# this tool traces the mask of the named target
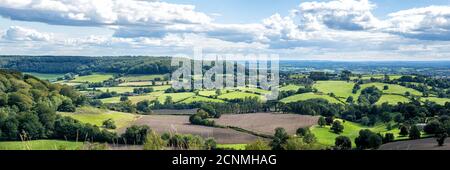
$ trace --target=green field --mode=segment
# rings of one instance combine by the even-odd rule
[[[147,81],[151,81],[156,79],[154,78],[161,78],[159,79],[163,80],[165,76],[164,74],[156,74],[152,75],[127,75],[123,77],[119,78],[121,79],[128,82],[134,82]]]
[[[357,147],[354,143],[355,138],[359,136],[359,131],[364,129],[368,129],[374,132],[383,134],[386,133],[393,133],[395,137],[396,141],[398,139],[403,139],[407,137],[402,137],[398,136],[399,130],[395,128],[389,131],[386,129],[386,125],[382,124],[373,127],[369,127],[361,125],[361,124],[348,121],[342,124],[344,125],[344,129],[343,133],[339,134],[334,133],[330,130],[330,126],[321,127],[317,125],[312,127],[311,128],[311,132],[316,136],[319,143],[328,146],[334,146],[335,138],[338,136],[346,136],[350,138],[352,142],[352,147]]]
[[[95,89],[99,90],[103,92],[107,92],[107,91],[111,92],[124,93],[130,92],[129,93],[133,92],[133,89],[137,87],[100,87],[102,88],[97,88]]]
[[[380,74],[377,74],[373,75],[364,75],[360,78],[363,80],[368,80],[372,78],[379,79],[384,79],[384,75]],[[389,75],[389,79],[392,80],[398,79],[403,76],[401,75]],[[354,76],[350,78],[351,80],[358,79],[358,77],[356,76]]]
[[[352,91],[354,84],[353,82],[341,81],[317,81],[314,85],[313,87],[318,89],[318,91],[322,92],[325,94],[334,93],[336,97],[343,98],[344,100],[350,96],[356,96],[356,94],[353,94]]]
[[[164,91],[171,87],[170,85],[165,85],[163,86],[156,86],[138,87],[125,86],[113,87],[105,87],[97,88],[95,89],[99,90],[103,92],[107,92],[107,91],[111,92],[124,93],[128,93],[126,92],[132,93],[135,88],[153,88],[154,91]]]
[[[31,141],[16,141],[0,142],[0,150],[77,150],[82,149],[82,148],[84,144],[81,142],[76,142],[57,140],[33,140]]]
[[[174,102],[178,102],[194,96],[195,96],[195,93],[189,92],[186,92],[182,93],[165,93],[158,97],[157,99],[162,103],[164,103],[166,99],[166,97],[171,96],[173,101]]]
[[[328,100],[331,103],[341,103],[341,102],[327,95],[323,95],[312,93],[302,93],[304,94],[299,94],[291,96],[284,98],[281,100],[280,101],[284,103],[296,102],[297,101],[302,101],[310,99],[320,98]]]
[[[220,99],[225,99],[229,100],[238,99],[244,99],[250,97],[257,97],[261,99],[262,99],[265,97],[257,94],[249,93],[242,92],[236,91],[234,92],[232,92],[220,95],[220,96],[217,97]]]
[[[79,83],[83,83],[87,82],[94,83],[102,82],[111,78],[113,78],[113,74],[96,74],[98,73],[90,75],[85,76],[81,76],[77,77],[73,80],[69,81],[72,82]]]
[[[225,102],[225,101],[218,99],[209,98],[201,96],[195,96],[188,98],[180,102],[182,103],[186,103],[190,104],[188,103],[201,102],[208,102],[217,103],[221,103]]]
[[[64,74],[54,74],[38,73],[28,72],[23,74],[28,74],[36,77],[43,80],[56,81],[58,77],[59,78],[65,77],[64,76]]]
[[[78,120],[84,123],[89,123],[93,125],[96,125],[100,127],[102,126],[103,121],[110,119],[114,120],[117,127],[117,129],[128,126],[128,125],[139,117],[140,116],[128,113],[125,113],[99,109],[90,107],[81,107],[80,109],[79,107],[75,113],[58,112],[60,113],[57,113],[63,116],[68,116]]]
[[[216,94],[216,90],[202,90],[200,91],[199,91],[198,95],[208,97],[215,96]]]
[[[248,145],[246,144],[217,144],[217,148],[222,149],[226,149],[241,150],[245,150],[245,147]]]
[[[137,96],[129,96],[128,99],[133,103],[137,103],[141,101],[148,100],[150,101],[155,100],[165,92],[159,91],[156,92],[154,92],[143,95]],[[120,101],[120,97],[111,97],[113,98],[108,98],[102,99],[100,100],[104,103],[119,103]]]
[[[446,102],[450,102],[450,99],[449,98],[445,98],[429,97],[425,97],[427,98],[422,97],[421,100],[423,102],[425,102],[427,100],[434,102],[436,102],[436,103],[441,105],[445,105]]]
[[[399,95],[393,95],[383,94],[379,100],[378,100],[376,104],[381,105],[381,104],[386,102],[392,105],[396,105],[399,102],[403,103],[407,103],[411,101],[407,98],[403,96]]]
[[[365,84],[361,85],[361,89],[364,89],[368,87],[374,86],[383,91],[383,93],[391,94],[395,94],[404,95],[406,91],[410,92],[412,95],[421,96],[422,96],[422,93],[414,89],[409,88],[402,86],[394,84],[376,83],[367,83],[369,84]],[[383,89],[385,85],[388,85],[389,89],[387,90],[383,90]],[[361,91],[360,89],[359,93]]]
[[[291,85],[287,85],[279,88],[280,91],[296,91],[300,88],[302,87],[302,86],[290,84]]]
[[[237,89],[242,90],[240,91],[250,93],[263,94],[269,94],[272,92],[270,91],[257,88],[250,88],[242,87]]]

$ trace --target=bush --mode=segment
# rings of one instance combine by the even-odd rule
[[[407,136],[409,134],[409,130],[407,126],[402,125],[400,128],[400,130],[399,135],[403,136]]]
[[[304,128],[298,128],[296,132],[296,135],[300,137],[302,137],[309,133],[310,133],[310,131],[308,127]]]
[[[73,106],[72,100],[68,99],[66,99],[66,101],[65,99],[59,107],[58,106],[58,111],[63,112],[75,112],[76,110],[76,108],[74,104]]]
[[[147,135],[150,131],[150,129],[148,126],[144,125],[142,126],[134,125],[132,126],[127,128],[124,134],[121,136],[125,144],[132,144],[139,145],[144,144],[146,139],[147,139]]]
[[[107,119],[109,120],[105,120],[102,124],[104,128],[109,129],[116,129],[115,121],[112,119]]]
[[[393,133],[386,133],[383,139],[383,143],[386,143],[393,142],[395,138]]]
[[[153,131],[151,131],[147,136],[144,146],[144,150],[163,150],[165,148],[166,144],[166,143],[158,134]]]
[[[260,139],[258,139],[254,142],[246,145],[245,150],[269,150],[272,148],[269,145],[269,143],[264,141]]]
[[[409,138],[412,139],[420,139],[421,133],[417,126],[413,125],[415,126],[412,126],[409,132]]]

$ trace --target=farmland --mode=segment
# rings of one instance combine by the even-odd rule
[[[328,146],[333,146],[335,141],[336,140],[334,139],[340,135],[349,137],[353,143],[355,138],[359,135],[359,131],[363,129],[368,129],[373,131],[377,133],[388,133],[388,132],[396,134],[396,138],[399,138],[398,133],[398,129],[388,130],[386,129],[386,125],[382,124],[381,124],[371,127],[364,126],[360,124],[348,121],[345,121],[344,123],[343,121],[344,129],[343,133],[339,134],[334,133],[331,131],[329,126],[321,127],[317,125],[312,127],[311,130],[313,134],[317,137],[319,143]],[[355,145],[352,146],[355,147]]]
[[[318,89],[318,91],[322,92],[325,94],[334,93],[337,97],[345,99],[350,96],[355,96],[352,92],[352,91],[354,84],[353,82],[339,81],[319,81],[315,83],[313,87]]]
[[[304,100],[319,98],[327,100],[332,103],[342,103],[336,99],[331,97],[327,95],[324,95],[312,93],[302,93],[304,94],[299,94],[291,96],[288,97],[281,100],[281,102],[287,103],[299,101],[306,101]]]
[[[56,80],[59,78],[64,77],[64,74],[48,74],[38,73],[28,72],[30,73],[26,73],[24,74],[28,74],[36,77],[43,80],[55,81]]]
[[[189,116],[162,115],[144,115],[140,118],[133,124],[142,125],[148,125],[152,129],[160,133],[173,133],[190,134],[199,135],[206,138],[213,137],[218,143],[223,144],[248,143],[252,142],[258,138],[258,137],[243,132],[239,132],[231,129],[201,126],[197,125],[193,125],[189,123]]]
[[[69,82],[82,83],[88,82],[95,83],[102,82],[111,78],[113,78],[113,75],[111,74],[107,74],[97,73],[99,74],[95,74],[84,76],[79,76]]]
[[[77,110],[77,112],[73,113],[62,112],[58,113],[63,116],[68,116],[78,120],[85,123],[89,123],[93,125],[96,125],[100,127],[102,126],[103,121],[110,119],[114,120],[117,127],[117,128],[121,128],[129,126],[132,122],[136,120],[136,119],[140,117],[137,115],[126,113],[117,112],[87,107],[82,107]]]
[[[235,91],[233,92],[232,92],[220,95],[221,96],[218,96],[219,99],[223,99],[230,100],[237,99],[254,98],[252,97],[262,98],[262,96],[257,94],[243,92]]]
[[[182,101],[182,103],[187,103],[202,102],[206,102],[221,103],[225,102],[225,101],[218,99],[209,98],[200,96],[194,96],[189,98],[188,98]]]
[[[145,75],[134,75],[130,74],[132,75],[127,75],[123,77],[119,78],[122,80],[128,82],[137,82],[148,81],[152,81],[156,79],[157,80],[163,80],[167,75],[161,74]]]
[[[217,125],[237,127],[247,130],[255,132],[261,134],[269,135],[273,135],[275,128],[282,127],[290,134],[294,134],[297,129],[301,127],[307,127],[317,124],[318,117],[302,115],[294,114],[286,114],[264,113],[252,113],[250,114],[244,114],[224,115],[220,118],[215,120]]]

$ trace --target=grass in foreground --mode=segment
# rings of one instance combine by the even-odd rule
[[[0,150],[77,150],[82,148],[84,144],[81,142],[64,141],[60,140],[34,140],[30,141],[14,141],[0,142]]]
[[[226,149],[241,150],[245,150],[245,147],[248,145],[246,144],[217,144],[217,148],[222,149]]]

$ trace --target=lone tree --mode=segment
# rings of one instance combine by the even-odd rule
[[[285,130],[284,128],[279,128],[281,127],[277,128],[276,127],[274,137],[271,143],[270,144],[273,150],[283,150],[283,146],[286,142],[289,137],[289,136]]]
[[[308,127],[304,127],[306,128],[298,128],[296,132],[296,135],[300,137],[302,137],[310,133],[310,131]]]
[[[344,128],[344,127],[340,121],[338,120],[337,120],[333,122],[331,129],[334,133],[339,134],[343,132]]]
[[[446,138],[448,137],[448,134],[446,133],[440,133],[442,134],[437,134],[436,137],[436,141],[438,142],[438,146],[443,146],[444,143]]]
[[[321,127],[325,126],[327,123],[324,117],[321,116],[318,120],[318,125]]]
[[[350,138],[346,136],[339,136],[335,138],[335,146],[334,148],[338,150],[350,150],[351,148],[352,143],[351,142]]]
[[[409,138],[412,139],[420,139],[421,134],[420,131],[417,126],[413,125],[415,126],[412,126],[409,132]]]
[[[407,127],[403,125],[403,126],[400,127],[400,130],[399,135],[403,136],[407,136],[409,133],[409,131]]]

